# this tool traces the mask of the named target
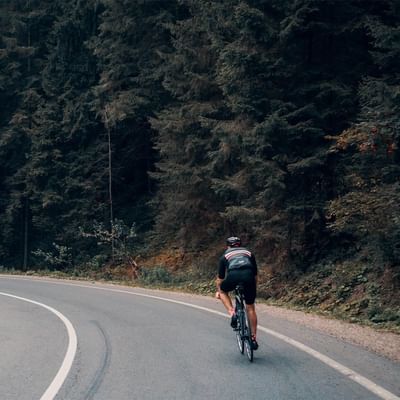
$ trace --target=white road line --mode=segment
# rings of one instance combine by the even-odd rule
[[[13,298],[34,304],[42,307],[48,310],[54,314],[63,322],[66,327],[68,333],[69,341],[68,347],[62,364],[57,374],[50,385],[40,399],[41,400],[52,400],[57,394],[65,380],[71,368],[76,353],[77,347],[77,338],[76,333],[72,324],[65,316],[55,309],[42,303],[37,302],[29,299],[2,292],[0,292],[0,296],[1,295]]]
[[[308,346],[289,337],[267,328],[258,325],[258,329],[285,342],[317,359],[362,386],[369,391],[373,393],[383,400],[400,400],[400,397],[394,394],[361,375],[349,368],[315,350]],[[228,318],[226,314],[215,310],[193,304],[167,298],[124,290],[85,285],[65,282],[60,282],[44,281],[49,283],[66,285],[114,292],[155,299],[177,304],[208,312]],[[26,279],[24,280],[32,281],[32,279]],[[14,278],[17,279],[25,279],[23,278]],[[44,280],[36,280],[39,282]],[[40,399],[44,400],[48,399]]]

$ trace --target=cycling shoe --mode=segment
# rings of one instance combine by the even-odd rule
[[[237,315],[235,314],[231,317],[231,320],[230,324],[233,329],[236,329],[237,325]]]
[[[251,339],[251,345],[253,350],[257,350],[259,346],[257,341],[256,340],[254,336]]]

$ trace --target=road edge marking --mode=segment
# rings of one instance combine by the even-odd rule
[[[72,366],[77,350],[77,336],[74,328],[71,322],[61,313],[55,309],[45,304],[29,299],[0,291],[0,295],[1,295],[13,298],[37,305],[46,309],[56,315],[64,324],[67,330],[69,341],[67,350],[65,354],[64,359],[56,375],[50,385],[40,399],[41,400],[53,400],[55,396],[56,396],[67,377]]]

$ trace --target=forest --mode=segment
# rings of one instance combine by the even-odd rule
[[[341,308],[355,315],[366,314],[372,321],[400,321],[400,1],[392,0],[0,0],[0,269],[73,271],[79,272],[117,268],[136,278],[151,266],[197,278],[213,275],[227,236],[238,235],[256,254],[261,276],[259,296],[279,298],[328,309]]]

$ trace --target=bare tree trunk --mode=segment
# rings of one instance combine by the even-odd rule
[[[27,272],[28,266],[28,240],[29,220],[29,205],[27,197],[24,201],[24,223],[23,221],[24,227],[24,237],[23,262],[23,270]]]
[[[24,223],[23,221],[24,229],[24,237],[23,242],[24,240],[23,251],[23,269],[25,272],[28,268],[28,252],[29,248],[28,244],[29,234],[28,236],[29,230],[29,200],[27,196],[24,200]],[[31,48],[31,31],[30,22],[28,19],[28,23],[27,30],[28,28],[27,37],[27,46]],[[30,131],[32,127],[32,111],[29,105],[28,114],[29,112],[28,119],[28,130]],[[28,74],[30,77],[31,71],[31,55],[29,55],[27,60],[28,64],[27,65]],[[28,0],[27,5],[30,12],[31,0]]]
[[[111,131],[109,121],[108,110],[106,105],[105,114],[105,123],[107,131],[108,139],[108,164],[109,186],[109,194],[110,216],[111,242],[111,252],[112,262],[114,262],[115,256],[114,230],[113,206],[112,187],[112,156],[111,135]]]
[[[131,257],[127,257],[127,260],[129,265],[131,269],[131,279],[134,280],[138,278],[139,272],[139,267],[135,260]]]

